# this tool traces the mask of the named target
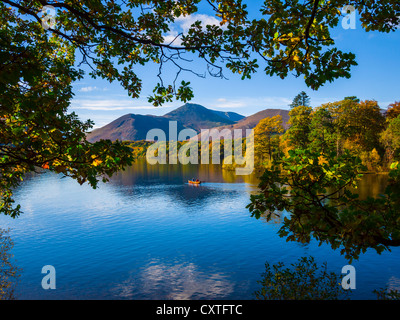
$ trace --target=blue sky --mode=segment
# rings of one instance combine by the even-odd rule
[[[355,29],[343,29],[340,24],[332,33],[337,47],[345,52],[355,52],[358,65],[352,68],[352,77],[348,79],[339,79],[332,83],[327,83],[317,91],[310,90],[304,83],[304,79],[291,76],[283,80],[277,77],[269,77],[264,74],[261,67],[258,72],[249,80],[241,80],[239,76],[225,73],[229,80],[224,80],[207,75],[206,79],[197,77],[191,74],[182,74],[181,79],[191,82],[195,96],[191,102],[200,104],[211,109],[226,111],[233,111],[247,116],[268,108],[274,108],[287,109],[296,94],[304,90],[311,98],[311,103],[314,108],[324,103],[340,100],[346,96],[356,96],[362,100],[372,99],[378,101],[381,108],[387,108],[388,104],[400,100],[400,86],[399,82],[400,72],[400,30],[387,34],[376,32],[365,32],[358,20]],[[162,115],[184,104],[178,101],[157,108],[148,103],[147,99],[158,80],[156,76],[158,66],[154,65],[139,66],[136,71],[143,81],[143,89],[140,99],[131,99],[118,83],[111,84],[104,80],[98,79],[91,79],[88,75],[82,80],[74,84],[74,96],[70,110],[76,112],[83,120],[90,119],[95,122],[95,127],[100,127],[123,115],[128,113]],[[201,73],[205,72],[205,65],[195,62],[192,69]],[[201,20],[211,21],[210,12],[202,11]],[[178,23],[183,29],[189,21],[183,20]],[[253,8],[258,4],[252,1]]]

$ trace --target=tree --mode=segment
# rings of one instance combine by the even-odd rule
[[[373,293],[375,293],[377,296],[377,300],[400,300],[400,291],[396,289],[390,289],[386,287],[387,288],[382,288],[378,290],[374,290]]]
[[[354,115],[357,108],[357,102],[352,99],[343,99],[345,100],[325,104],[320,107],[328,110],[333,120],[333,126],[335,130],[334,135],[336,139],[336,155],[338,156],[342,154],[344,147],[345,142],[349,137],[354,135],[356,132],[353,122]]]
[[[353,156],[346,152],[339,156],[334,153],[328,154],[323,154],[305,149],[289,150],[289,155],[275,162],[273,167],[264,173],[259,186],[261,193],[251,196],[251,202],[248,207],[252,215],[258,218],[262,216],[269,220],[278,212],[285,211],[291,215],[286,217],[278,233],[289,240],[308,244],[313,238],[321,244],[325,243],[330,244],[333,249],[341,248],[341,252],[349,260],[356,259],[368,249],[373,248],[379,253],[393,246],[400,246],[400,167],[397,162],[392,165],[389,175],[389,183],[382,197],[361,200],[349,187],[355,187],[365,168],[358,157]]]
[[[311,118],[309,138],[309,145],[310,149],[319,152],[324,153],[328,153],[336,151],[336,138],[335,131],[334,120],[330,111],[324,107],[320,107],[315,109],[311,114]]]
[[[290,105],[289,105],[291,109],[292,109],[299,106],[303,106],[310,107],[310,99],[307,94],[303,91],[302,91],[295,97]]]
[[[262,275],[262,280],[258,281],[261,286],[261,288],[255,292],[256,299],[261,300],[330,300],[347,299],[352,291],[343,289],[342,282],[342,274],[333,272],[328,272],[327,263],[325,262],[320,266],[318,266],[313,256],[308,257],[302,257],[296,262],[291,264],[291,268],[286,268],[284,263],[280,262],[271,266],[267,261],[265,265],[265,271]],[[377,300],[400,300],[400,291],[386,287],[372,291],[377,296]]]
[[[130,149],[121,142],[101,141],[92,145],[84,137],[93,124],[90,120],[82,123],[75,114],[67,112],[72,96],[72,83],[83,78],[83,65],[90,69],[89,76],[119,82],[132,98],[140,97],[143,82],[135,72],[136,66],[154,63],[159,66],[158,81],[148,102],[158,106],[175,98],[185,102],[194,97],[189,82],[180,79],[181,73],[190,72],[204,77],[203,73],[190,69],[190,59],[197,57],[203,62],[210,75],[223,78],[225,69],[241,75],[242,79],[248,78],[261,67],[256,57],[261,60],[267,75],[285,78],[290,71],[297,76],[304,75],[306,85],[315,90],[327,82],[350,75],[350,68],[356,65],[354,53],[344,53],[335,47],[330,32],[339,22],[343,5],[356,5],[365,30],[394,31],[398,23],[400,4],[394,0],[360,3],[356,1],[319,1],[285,4],[278,0],[266,1],[261,10],[262,18],[252,19],[241,0],[203,0],[213,11],[220,24],[203,26],[201,21],[195,21],[185,33],[179,33],[173,41],[166,42],[167,35],[174,29],[177,18],[194,16],[201,4],[200,0],[128,1],[98,0],[80,2],[75,0],[53,1],[1,0],[0,5],[0,141],[0,212],[16,217],[20,213],[19,206],[14,207],[12,192],[23,179],[25,174],[41,168],[70,176],[80,183],[88,182],[95,188],[98,181],[129,165],[132,161]],[[176,76],[166,84],[163,71],[168,63],[176,69]],[[46,13],[49,8],[53,10],[54,15]]]
[[[285,264],[281,262],[271,267],[268,261],[265,265],[265,271],[262,276],[262,280],[257,282],[261,285],[261,289],[255,292],[257,300],[335,300],[347,297],[350,292],[343,289],[340,284],[342,275],[327,271],[327,264],[324,262],[322,266],[318,266],[313,257],[302,257],[296,263],[292,263],[290,268],[285,268]]]
[[[336,152],[338,156],[346,149],[355,155],[365,152],[371,152],[374,148],[383,154],[382,146],[379,141],[379,133],[385,128],[385,119],[381,112],[379,105],[376,101],[369,100],[358,102],[358,99],[352,99],[346,98],[343,100],[325,104],[320,106],[329,112],[333,120],[333,127],[335,128],[336,146]]]
[[[357,133],[355,137],[353,137],[354,141],[361,146],[364,150],[368,151],[372,151],[374,149],[379,150],[382,155],[383,151],[382,147],[379,141],[379,133],[383,131],[385,127],[385,118],[381,111],[377,101],[369,100],[361,101],[358,105],[357,111],[354,119],[356,123],[355,125],[357,128]]]
[[[9,230],[0,229],[0,300],[11,300],[15,299],[15,288],[17,284],[17,279],[19,278],[21,270],[13,264],[11,260],[12,256],[10,252],[13,247],[13,242],[9,235]]]
[[[350,100],[358,103],[360,102],[360,98],[359,100],[356,96],[347,96],[349,97],[345,97],[344,100]]]
[[[398,116],[389,120],[387,127],[384,131],[380,133],[380,139],[385,148],[386,152],[386,161],[389,163],[395,160],[399,160],[400,144],[400,116]]]
[[[279,115],[272,117],[268,117],[261,120],[254,129],[254,150],[255,162],[264,167],[266,161],[272,163],[273,156],[279,147],[279,134],[283,133],[284,129],[282,126],[282,117]]]
[[[80,183],[88,182],[95,188],[100,178],[106,181],[108,176],[130,164],[132,159],[131,149],[119,142],[103,141],[92,144],[86,141],[85,133],[92,125],[92,121],[81,122],[74,113],[68,114],[67,110],[73,95],[71,84],[82,77],[82,73],[74,68],[74,50],[62,39],[55,36],[46,34],[38,23],[27,22],[20,18],[17,13],[7,8],[1,3],[0,18],[2,26],[1,30],[0,105],[0,212],[15,217],[20,214],[20,205],[14,206],[13,191],[23,179],[26,173],[48,169],[76,179]]]
[[[400,101],[396,102],[395,102],[389,105],[387,110],[385,114],[386,118],[389,120],[393,119],[399,116],[400,114]]]
[[[79,52],[82,56],[82,62],[93,67],[91,75],[101,77],[111,81],[117,80],[127,89],[129,94],[135,97],[141,92],[141,81],[132,69],[135,64],[144,65],[151,61],[160,64],[160,71],[167,62],[173,65],[180,71],[189,71],[180,62],[186,61],[182,55],[186,52],[195,53],[209,65],[212,75],[223,76],[221,63],[235,73],[241,74],[243,78],[249,77],[259,66],[251,52],[255,53],[266,66],[265,70],[268,75],[277,75],[284,79],[291,70],[298,76],[304,74],[306,84],[315,90],[325,83],[341,77],[350,77],[350,68],[356,64],[354,54],[343,52],[334,47],[335,42],[329,31],[337,26],[342,15],[341,10],[345,5],[353,5],[358,11],[363,28],[369,31],[391,32],[396,30],[399,19],[400,5],[394,0],[381,1],[377,4],[369,2],[347,1],[341,0],[334,3],[323,1],[298,2],[285,5],[279,0],[266,1],[260,10],[263,16],[255,20],[248,12],[246,4],[239,0],[212,0],[204,1],[213,11],[220,24],[203,26],[201,21],[194,22],[185,34],[179,33],[173,41],[166,42],[166,36],[175,27],[174,23],[178,18],[194,15],[200,7],[202,0],[126,1],[120,4],[113,1],[88,1],[84,3],[73,0],[59,1],[16,1],[4,0],[0,2],[5,26],[16,17],[28,27],[46,22],[50,17],[42,14],[50,5],[54,10],[55,25],[45,23],[46,33],[55,35],[57,39],[63,39],[73,51]],[[151,101],[157,105],[175,96],[186,100],[191,97],[190,89],[185,81],[179,88],[174,85],[177,79],[170,85],[165,85],[160,76],[160,83],[156,86],[154,95]],[[34,33],[43,33],[43,29],[38,28]],[[114,61],[123,67],[118,69]]]
[[[285,139],[290,147],[286,155],[275,159],[270,167],[264,172],[259,185],[260,193],[251,196],[251,202],[248,207],[252,215],[257,218],[264,216],[268,221],[281,212],[286,212],[283,224],[279,231],[279,235],[293,241],[307,243],[314,239],[321,243],[330,244],[333,249],[341,248],[341,252],[350,260],[357,259],[360,253],[372,248],[379,253],[393,246],[400,246],[400,165],[393,156],[389,160],[389,182],[383,195],[375,198],[360,199],[354,189],[366,170],[377,170],[381,163],[381,157],[378,151],[382,144],[395,155],[398,145],[400,117],[390,120],[385,131],[385,120],[376,101],[362,101],[358,102],[354,99],[346,99],[341,101],[326,104],[314,110],[302,106],[296,107],[290,111],[289,129],[285,134]]]
[[[380,169],[381,158],[379,154],[375,148],[373,150],[369,151],[365,151],[361,152],[360,156],[360,160],[361,158],[363,164],[367,167],[368,171],[372,172],[375,171],[375,172],[380,171],[381,167]]]
[[[289,115],[290,117],[288,123],[290,127],[286,132],[284,139],[287,139],[290,147],[295,148],[303,148],[309,144],[309,136],[311,129],[311,118],[312,108],[308,106],[297,106],[290,110]]]

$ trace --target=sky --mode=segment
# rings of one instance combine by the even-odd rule
[[[268,108],[287,109],[295,96],[301,91],[305,91],[311,99],[311,106],[316,107],[327,102],[332,102],[340,100],[347,96],[356,96],[362,100],[377,100],[381,108],[386,109],[389,104],[400,100],[400,84],[399,80],[400,70],[400,30],[391,33],[367,32],[361,27],[361,23],[356,19],[355,29],[344,29],[340,22],[338,27],[331,34],[336,43],[336,47],[345,52],[355,52],[358,66],[352,67],[350,79],[339,79],[331,83],[327,83],[316,92],[306,86],[302,77],[298,78],[290,75],[285,79],[267,76],[263,71],[262,64],[260,69],[251,79],[241,80],[240,76],[225,72],[226,79],[215,78],[208,75],[204,78],[198,77],[190,73],[182,74],[180,80],[190,81],[195,97],[189,102],[200,104],[210,109],[235,112],[247,116]],[[75,95],[72,101],[70,111],[74,111],[83,120],[90,119],[95,122],[95,128],[103,126],[121,116],[129,113],[142,114],[163,115],[183,105],[179,100],[160,107],[154,107],[147,100],[157,82],[158,65],[137,66],[137,73],[143,81],[143,89],[141,95],[138,99],[131,98],[118,82],[110,83],[101,79],[92,79],[88,74],[79,82],[74,83],[73,91]],[[179,28],[185,30],[192,20],[201,20],[207,23],[215,23],[215,18],[211,16],[211,12],[204,9],[197,16],[180,20],[167,36],[172,39]],[[194,61],[191,65],[192,69],[197,72],[202,73],[206,72],[205,64]],[[257,15],[260,1],[251,1],[250,13]],[[166,69],[167,79],[169,69]]]

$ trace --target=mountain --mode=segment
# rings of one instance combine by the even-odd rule
[[[235,122],[222,112],[214,111],[206,108],[200,105],[196,104],[187,103],[187,104],[164,115],[165,118],[172,120],[178,121],[186,127],[193,129],[199,132],[203,129],[209,129],[215,127],[226,125],[234,124]]]
[[[221,117],[225,118],[232,121],[237,122],[246,117],[244,116],[234,112],[224,112],[222,111],[210,110],[215,113]]]
[[[94,130],[87,135],[87,141],[94,142],[103,139],[109,139],[113,141],[118,140],[122,141],[127,140],[135,141],[140,140],[145,140],[148,132],[149,131],[156,128],[164,131],[168,140],[170,119],[163,117],[149,115],[127,114],[100,128]],[[186,128],[182,124],[178,122],[178,132]]]
[[[287,128],[287,123],[289,119],[288,110],[274,109],[267,109],[250,116],[246,117],[233,112],[226,112],[211,110],[200,105],[187,103],[183,106],[172,111],[163,116],[129,114],[125,115],[102,127],[94,130],[86,136],[89,142],[94,142],[103,139],[118,140],[122,141],[127,140],[135,141],[140,140],[145,140],[148,132],[152,129],[161,129],[166,135],[166,139],[169,139],[169,121],[177,121],[177,127],[178,133],[185,128],[189,128],[199,132],[203,129],[209,129],[214,128],[221,130],[226,128],[231,130],[238,129],[242,129],[242,136],[244,137],[246,133],[245,129],[253,129],[261,119],[268,117],[272,117],[279,114],[282,118],[284,127]]]
[[[277,109],[265,109],[253,115],[246,117],[234,124],[217,127],[215,129],[220,130],[227,129],[231,130],[240,129],[242,130],[242,137],[246,137],[246,129],[254,129],[261,120],[268,117],[273,117],[277,115],[281,115],[282,119],[282,124],[285,129],[289,128],[288,127],[289,114],[289,110]],[[200,139],[200,136],[197,137]],[[233,137],[233,131],[232,134]]]
[[[283,126],[286,130],[288,128],[289,114],[289,110],[277,109],[265,109],[253,115],[244,118],[234,125],[234,129],[253,129],[259,122],[261,120],[268,117],[273,117],[277,115],[281,115],[283,124]]]

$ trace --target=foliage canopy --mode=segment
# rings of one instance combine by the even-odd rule
[[[17,279],[19,278],[21,270],[13,264],[12,258],[12,254],[10,252],[13,247],[13,242],[9,234],[9,230],[0,229],[0,300],[11,300],[15,299],[15,288],[17,284]]]
[[[80,183],[88,182],[95,188],[99,179],[103,179],[130,164],[132,160],[130,150],[125,144],[102,141],[92,144],[86,141],[86,133],[93,125],[92,121],[83,122],[73,113],[67,113],[73,95],[72,83],[83,78],[83,65],[90,69],[90,76],[119,82],[133,98],[139,97],[142,89],[142,81],[135,71],[135,66],[156,63],[159,67],[159,81],[148,101],[157,107],[175,98],[185,102],[194,96],[189,82],[180,79],[181,72],[190,72],[200,75],[204,74],[190,69],[190,59],[197,56],[211,76],[224,77],[224,69],[240,75],[243,79],[248,78],[263,65],[267,75],[285,78],[290,73],[304,77],[306,85],[315,89],[338,78],[350,77],[350,68],[356,65],[354,54],[343,52],[335,46],[335,42],[329,32],[339,24],[344,5],[355,5],[364,29],[385,32],[394,31],[399,23],[400,5],[396,0],[374,1],[292,1],[268,0],[260,7],[261,18],[253,19],[242,0],[163,0],[89,1],[1,0],[0,5],[0,136],[0,212],[16,217],[20,212],[19,206],[14,206],[13,192],[25,175],[40,168],[57,172],[76,179]],[[194,15],[202,5],[208,6],[220,23],[204,26],[201,21],[195,21],[186,32],[168,43],[165,36],[172,30],[178,18]],[[176,78],[165,84],[163,71],[166,63],[176,68]],[[54,8],[54,16],[47,12],[46,8]],[[42,23],[54,19],[54,24]]]
[[[313,109],[302,106],[291,109],[290,127],[281,138],[288,147],[283,152],[283,156],[275,158],[271,166],[265,170],[259,186],[262,192],[251,196],[251,202],[248,207],[252,215],[257,218],[264,216],[268,220],[272,219],[276,213],[286,212],[283,224],[279,231],[280,236],[285,237],[289,240],[307,243],[314,239],[320,243],[327,243],[335,249],[339,248],[349,261],[357,258],[368,249],[373,248],[379,253],[393,246],[400,246],[400,169],[397,155],[399,134],[398,127],[398,118],[386,121],[375,101],[357,101],[353,99],[346,99]],[[360,199],[356,191],[358,181],[370,166],[376,170],[381,163],[388,166],[388,184],[383,195],[375,198]],[[388,150],[392,150],[391,157],[386,157],[387,164],[382,161]],[[386,147],[382,151],[382,143],[387,143]]]

